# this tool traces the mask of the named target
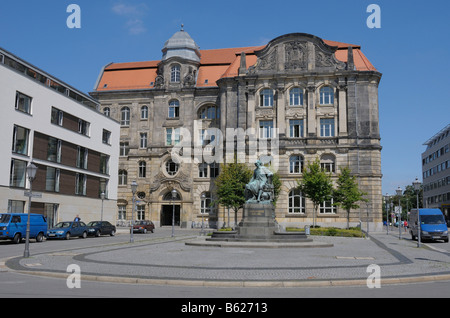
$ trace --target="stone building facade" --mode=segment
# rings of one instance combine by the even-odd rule
[[[364,55],[358,45],[329,41],[304,33],[287,34],[274,39],[265,46],[206,50],[201,50],[185,30],[176,32],[164,45],[162,59],[158,61],[123,63],[111,63],[103,68],[92,96],[99,100],[104,113],[121,122],[121,154],[119,162],[118,219],[131,219],[132,207],[131,180],[138,182],[136,218],[153,220],[158,226],[171,225],[174,206],[176,225],[191,227],[203,221],[216,228],[228,221],[227,211],[221,207],[211,207],[215,194],[215,178],[220,172],[219,164],[237,155],[251,167],[257,158],[270,163],[280,176],[282,187],[276,206],[276,220],[283,226],[302,226],[312,223],[312,203],[295,189],[303,167],[318,158],[335,181],[341,167],[348,166],[357,177],[361,189],[368,193],[369,204],[351,212],[351,224],[355,225],[368,217],[372,228],[381,227],[381,152],[378,116],[378,87],[381,75]],[[346,211],[333,206],[331,200],[322,204],[316,218],[316,223],[323,226],[346,226]],[[177,197],[172,201],[171,190],[176,190]]]

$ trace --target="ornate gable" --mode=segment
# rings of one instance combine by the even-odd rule
[[[249,75],[276,73],[316,72],[332,72],[338,70],[342,70],[346,68],[346,63],[336,60],[335,53],[338,47],[329,46],[321,39],[312,35],[301,33],[294,33],[279,37],[271,41],[264,49],[255,52],[257,59],[256,64],[249,69]]]

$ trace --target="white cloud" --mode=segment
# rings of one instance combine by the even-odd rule
[[[111,8],[114,13],[127,19],[125,26],[130,34],[135,35],[141,34],[146,32],[147,30],[144,23],[143,19],[146,14],[148,10],[147,5],[143,4],[138,4],[134,5],[122,3],[118,3],[120,4],[116,4]]]

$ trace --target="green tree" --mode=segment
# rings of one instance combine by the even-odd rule
[[[351,171],[349,167],[344,167],[341,171],[338,177],[337,184],[337,188],[333,192],[333,197],[335,205],[339,206],[347,211],[347,230],[349,227],[350,210],[359,208],[357,202],[361,201],[365,202],[369,201],[363,197],[368,193],[363,192],[359,189],[358,184],[356,181],[356,177],[351,175]]]
[[[329,200],[332,195],[333,191],[331,176],[321,169],[319,157],[313,163],[309,162],[305,168],[302,173],[302,178],[298,183],[298,189],[308,198],[312,201],[314,206],[313,217],[313,225],[315,228],[315,216],[319,206],[323,201]]]
[[[250,181],[253,173],[244,163],[237,163],[236,158],[234,162],[221,165],[220,173],[215,182],[217,189],[217,202],[225,207],[234,211],[235,215],[235,224],[237,224],[237,213],[240,208],[242,208],[245,203],[245,195],[244,193],[246,184]]]

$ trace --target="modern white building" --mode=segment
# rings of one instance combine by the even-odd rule
[[[424,205],[429,208],[440,208],[445,216],[448,223],[450,220],[450,123],[432,137],[423,144],[428,148],[422,153],[423,193]]]
[[[0,159],[0,213],[27,212],[30,183],[26,174],[26,168],[31,162],[38,168],[35,179],[32,183],[33,196],[31,204],[31,213],[39,213],[47,216],[49,225],[65,220],[73,220],[78,214],[84,222],[101,219],[115,222],[117,206],[117,177],[120,131],[119,123],[99,111],[99,105],[96,100],[34,66],[5,50],[0,48],[0,105],[2,113],[0,117],[0,146],[3,150]]]

